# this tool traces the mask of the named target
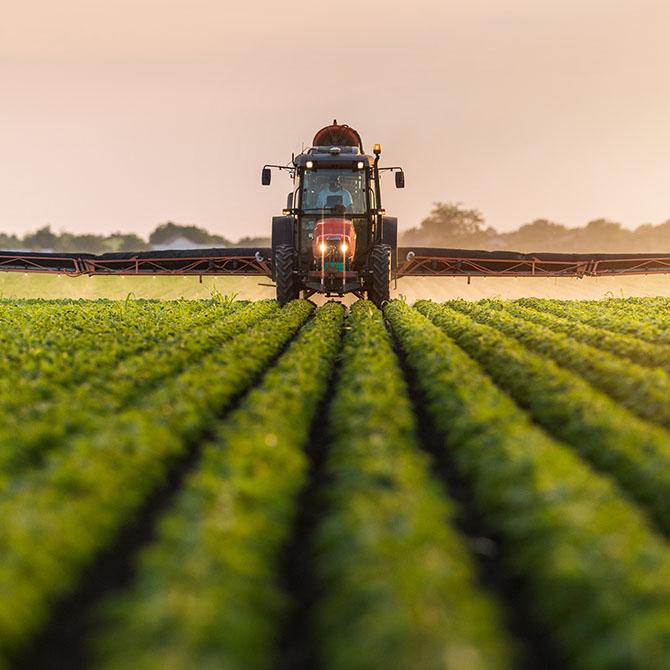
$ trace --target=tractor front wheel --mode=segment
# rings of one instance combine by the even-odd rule
[[[371,287],[368,291],[368,298],[376,305],[381,308],[382,304],[390,299],[391,268],[392,256],[392,251],[390,245],[380,244],[373,248],[371,256],[371,268],[372,272],[371,281]]]
[[[275,270],[276,288],[276,295],[278,303],[282,306],[299,297],[299,289],[294,272],[294,266],[295,256],[293,248],[286,244],[281,244],[276,247],[273,261]]]

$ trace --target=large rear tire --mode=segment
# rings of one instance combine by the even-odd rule
[[[371,266],[372,272],[371,287],[368,291],[368,298],[377,306],[381,308],[383,303],[390,300],[391,268],[392,258],[392,251],[390,245],[381,244],[374,247],[371,254]]]
[[[276,295],[278,303],[282,306],[299,297],[299,289],[294,271],[294,266],[295,256],[293,248],[286,244],[281,244],[276,247],[273,261],[276,281]]]

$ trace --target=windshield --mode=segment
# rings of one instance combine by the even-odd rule
[[[353,170],[320,169],[322,170],[305,170],[303,177],[301,200],[301,210],[306,211],[315,211],[344,206],[346,213],[365,214],[366,210],[366,175],[365,170],[351,171]]]

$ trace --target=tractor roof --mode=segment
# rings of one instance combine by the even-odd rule
[[[354,163],[363,162],[365,167],[371,167],[374,162],[374,157],[360,153],[357,147],[319,146],[311,148],[295,157],[293,162],[296,167],[304,167],[308,161],[312,161],[317,168],[337,168],[339,167],[350,168],[354,167]]]

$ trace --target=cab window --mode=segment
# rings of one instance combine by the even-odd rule
[[[322,169],[304,171],[301,193],[301,210],[306,211],[316,211],[344,206],[346,212],[353,214],[366,214],[366,177],[365,170],[343,170]]]

